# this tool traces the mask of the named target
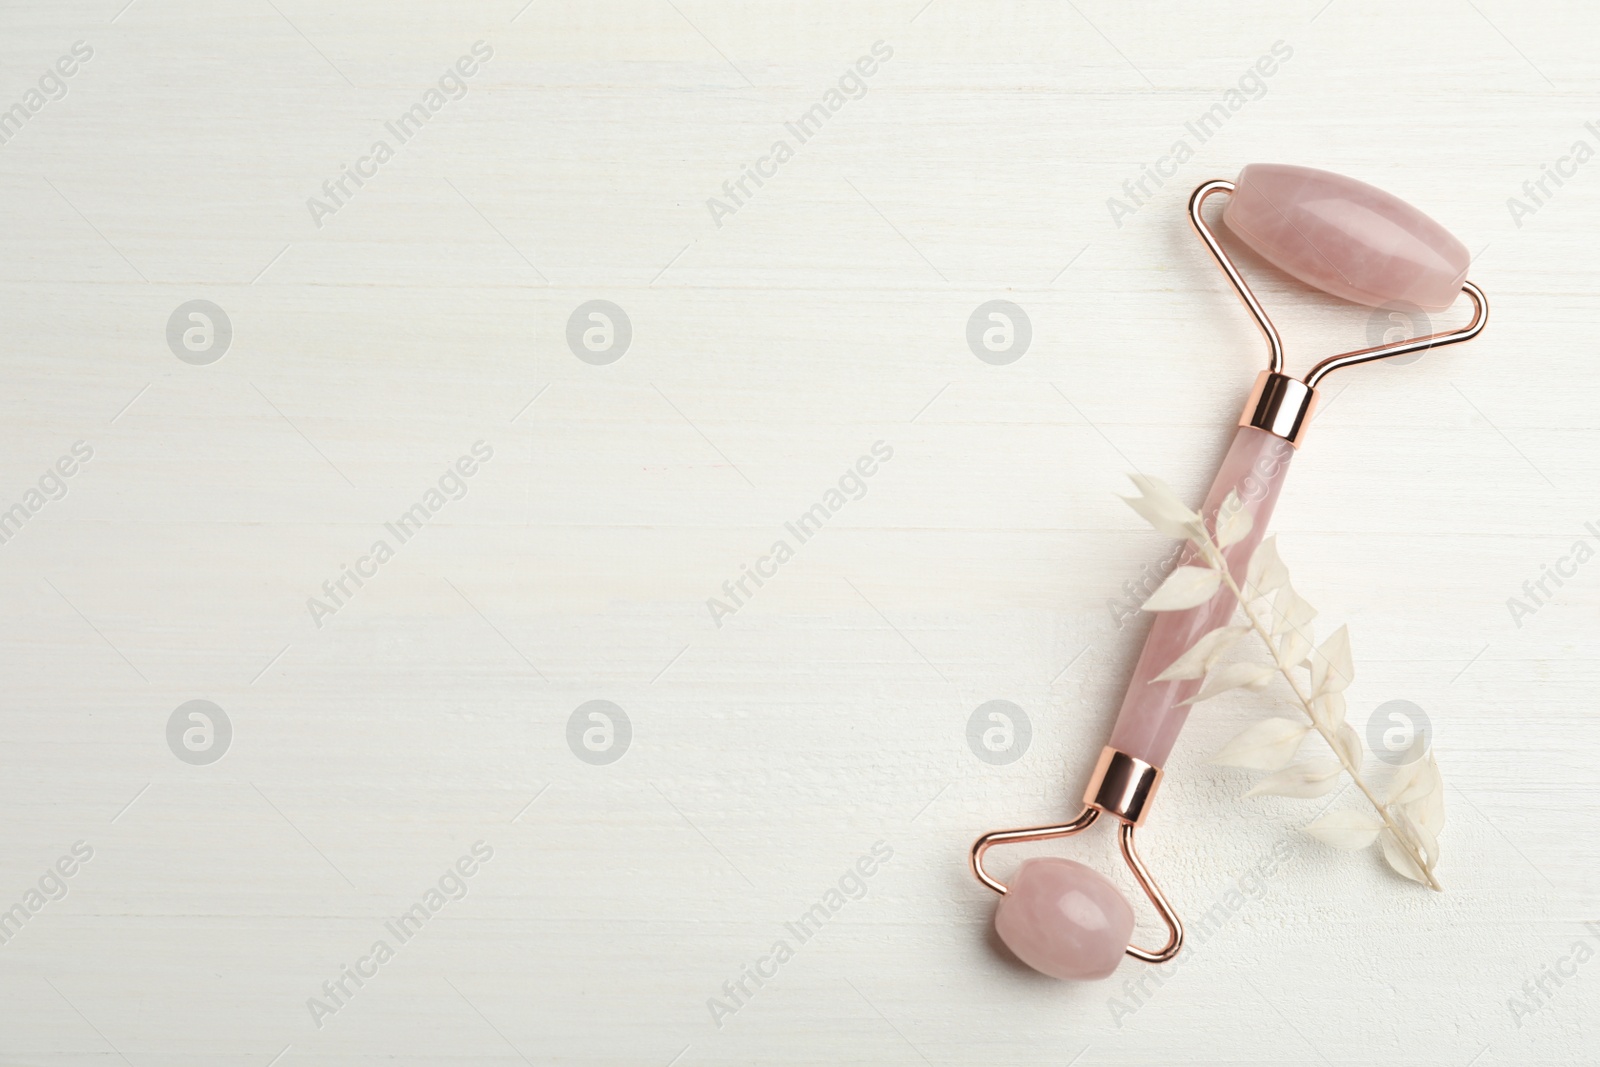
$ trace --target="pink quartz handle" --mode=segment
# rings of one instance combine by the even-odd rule
[[[1236,606],[1235,598],[1225,589],[1197,608],[1157,614],[1127,691],[1109,743],[1112,747],[1160,768],[1164,764],[1189,713],[1190,705],[1180,704],[1200,691],[1200,680],[1152,682],[1203,634],[1227,623]],[[1263,538],[1295,448],[1287,440],[1253,426],[1240,426],[1200,512],[1211,530],[1228,493],[1235,492],[1253,521],[1249,534],[1223,552],[1233,577],[1242,584],[1250,556]],[[1180,558],[1179,566],[1193,564],[1196,553],[1191,545]]]

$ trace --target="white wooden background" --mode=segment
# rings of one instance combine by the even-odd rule
[[[1506,203],[1581,140],[1600,147],[1593,5],[1452,0],[1143,5],[902,0],[744,5],[713,0],[479,0],[450,4],[65,0],[0,10],[0,106],[27,114],[0,150],[0,507],[31,513],[1,548],[0,905],[29,915],[0,948],[0,1062],[8,1065],[431,1064],[1594,1064],[1600,987],[1595,783],[1600,563],[1589,562],[1519,627],[1506,602],[1600,522],[1598,163],[1586,163],[1520,221]],[[1441,219],[1473,249],[1495,321],[1472,346],[1337,376],[1278,513],[1283,551],[1306,595],[1356,636],[1352,721],[1398,698],[1426,709],[1449,787],[1442,897],[1300,835],[1315,803],[1236,800],[1249,779],[1203,758],[1271,704],[1270,693],[1224,700],[1194,715],[1144,839],[1148,860],[1191,921],[1245,883],[1256,891],[1130,1013],[1133,962],[1104,984],[1045,981],[1007,958],[988,931],[994,901],[963,865],[975,834],[1072,813],[1143,635],[1107,608],[1167,547],[1115,498],[1135,467],[1201,495],[1263,356],[1259,338],[1183,220],[1187,190],[1253,160],[1325,166],[1387,187]],[[720,628],[705,606],[878,440],[894,449],[867,487]],[[479,440],[494,458],[320,628],[306,605]],[[306,205],[480,40],[493,57],[320,228]],[[808,143],[719,227],[706,206],[879,40],[894,53]],[[893,857],[734,1014],[716,1021],[707,1005],[878,842]],[[1293,53],[1139,211],[1114,226],[1107,205],[1279,41]],[[1370,321],[1251,262],[1298,366],[1365,341]],[[1032,345],[1007,366],[976,359],[964,336],[973,309],[1000,298],[1025,310]],[[991,766],[968,748],[967,719],[987,700],[1014,701],[1033,728],[1022,759]],[[580,361],[565,340],[569,315],[597,298],[626,311],[632,342],[609,366]],[[620,761],[591,766],[567,745],[568,717],[591,699],[622,707],[633,732]],[[224,309],[233,338],[214,363],[180,361],[166,340],[169,316],[197,298]],[[219,705],[233,731],[222,759],[196,766],[168,746],[168,719],[191,699]],[[480,840],[494,853],[406,945],[385,929]],[[334,1013],[315,1020],[307,1002],[384,938],[399,947]],[[27,494],[78,441],[93,452],[56,500]],[[81,40],[92,51],[54,100],[47,72]],[[1114,869],[1109,833],[1054,850]],[[80,841],[93,855],[59,884],[45,874]]]

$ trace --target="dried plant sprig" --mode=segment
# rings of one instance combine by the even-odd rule
[[[1159,479],[1132,476],[1142,495],[1127,502],[1158,531],[1193,544],[1196,558],[1177,568],[1145,603],[1145,610],[1160,612],[1197,608],[1225,590],[1232,595],[1246,623],[1221,626],[1202,635],[1154,680],[1203,679],[1200,690],[1187,703],[1199,703],[1235,688],[1263,689],[1275,674],[1282,677],[1309,724],[1273,717],[1244,730],[1211,759],[1215,764],[1272,772],[1246,794],[1314,798],[1331,792],[1345,773],[1370,803],[1372,810],[1337,811],[1317,819],[1305,830],[1331,846],[1355,850],[1378,844],[1388,865],[1403,876],[1442,892],[1436,873],[1444,817],[1442,781],[1435,757],[1419,745],[1382,794],[1361,774],[1365,753],[1361,738],[1345,720],[1344,690],[1355,677],[1348,628],[1342,626],[1316,647],[1313,623],[1317,611],[1294,590],[1273,538],[1265,539],[1251,555],[1242,587],[1233,577],[1222,551],[1248,537],[1254,522],[1236,494],[1231,492],[1215,518],[1215,534]],[[1219,666],[1220,657],[1246,633],[1254,633],[1268,652],[1271,663],[1239,662]],[[1305,737],[1314,730],[1324,739],[1333,757],[1292,763]]]

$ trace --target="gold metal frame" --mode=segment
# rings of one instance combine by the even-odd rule
[[[1162,963],[1174,958],[1181,949],[1184,935],[1181,921],[1135,850],[1134,831],[1143,822],[1162,775],[1160,768],[1108,746],[1102,752],[1085,794],[1085,808],[1073,821],[1063,824],[996,831],[983,835],[974,842],[969,856],[973,873],[986,886],[1002,896],[1009,888],[985,870],[984,857],[991,846],[1072,836],[1091,827],[1103,812],[1119,818],[1119,848],[1132,874],[1168,929],[1168,940],[1161,949],[1151,951],[1130,944],[1125,954],[1148,963]]]
[[[1490,316],[1486,297],[1475,284],[1467,280],[1462,288],[1474,305],[1474,317],[1466,326],[1400,342],[1351,351],[1323,359],[1300,381],[1285,374],[1283,342],[1277,329],[1203,217],[1202,209],[1206,199],[1219,192],[1233,193],[1235,184],[1225,180],[1214,180],[1201,184],[1191,195],[1188,208],[1191,223],[1227,277],[1264,336],[1268,347],[1268,370],[1257,382],[1239,424],[1255,426],[1282,437],[1298,448],[1316,404],[1318,383],[1332,372],[1345,367],[1471,340],[1482,331]]]
[[[1084,797],[1087,806],[1118,817],[1136,827],[1143,824],[1148,815],[1148,809],[1163,776],[1161,768],[1107,745],[1100,755]]]

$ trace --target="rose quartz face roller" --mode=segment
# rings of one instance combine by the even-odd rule
[[[1375,187],[1330,172],[1288,165],[1251,164],[1234,181],[1210,181],[1198,187],[1189,199],[1189,218],[1266,337],[1269,367],[1259,375],[1201,513],[1212,525],[1231,492],[1253,519],[1249,535],[1223,552],[1235,579],[1243,584],[1247,562],[1266,530],[1291,458],[1304,439],[1323,377],[1344,367],[1470,340],[1483,330],[1489,312],[1484,294],[1466,278],[1470,254],[1461,242],[1414,207]],[[979,881],[1001,895],[994,924],[1002,940],[1021,960],[1047,975],[1070,979],[1104,978],[1113,972],[1124,954],[1151,963],[1165,962],[1180,952],[1183,926],[1135,851],[1134,831],[1147,817],[1166,761],[1202,682],[1198,680],[1153,681],[1205,632],[1225,624],[1236,606],[1226,590],[1197,608],[1157,614],[1110,736],[1089,781],[1082,812],[1069,823],[986,833],[973,844],[970,864]],[[1475,307],[1472,321],[1460,329],[1328,357],[1301,380],[1286,375],[1280,335],[1201,214],[1205,201],[1220,191],[1231,195],[1222,216],[1228,230],[1263,258],[1312,287],[1359,304],[1445,310],[1464,291]],[[1104,813],[1118,818],[1121,855],[1168,929],[1167,943],[1154,951],[1129,944],[1135,920],[1131,905],[1105,877],[1081,863],[1057,857],[1026,859],[1006,886],[985,870],[985,852],[994,845],[1070,836],[1089,828]]]

